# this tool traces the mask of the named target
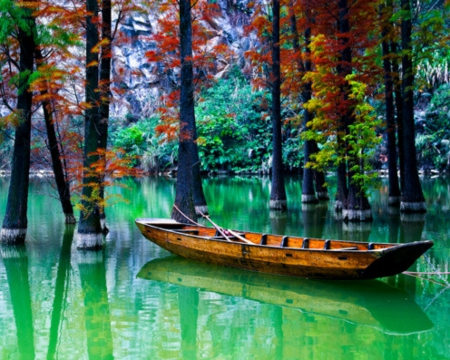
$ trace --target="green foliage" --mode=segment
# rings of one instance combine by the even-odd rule
[[[173,164],[174,155],[176,148],[176,144],[165,142],[163,136],[157,136],[154,130],[160,119],[156,117],[141,119],[141,120],[133,124],[128,124],[128,119],[112,119],[110,127],[110,146],[114,149],[123,149],[127,156],[134,158],[131,164],[133,166],[140,166],[145,170],[155,171],[163,169]]]
[[[374,109],[368,101],[366,93],[367,85],[357,80],[356,76],[352,74],[345,77],[350,87],[349,99],[352,103],[352,115],[353,121],[347,125],[347,130],[344,134],[333,123],[323,108],[330,105],[324,98],[314,98],[304,106],[308,109],[315,112],[315,117],[309,124],[310,128],[301,135],[304,139],[317,141],[319,145],[319,152],[311,156],[312,161],[306,165],[324,171],[330,164],[337,165],[344,161],[348,163],[348,170],[352,175],[351,181],[356,184],[366,193],[369,189],[377,184],[377,174],[372,171],[372,160],[374,156],[376,147],[381,141],[376,132],[377,128],[381,123],[377,118]],[[330,87],[325,87],[325,91]]]
[[[207,171],[225,170],[230,171],[246,170],[255,171],[259,170],[264,162],[269,158],[271,150],[271,125],[267,110],[270,99],[268,94],[261,90],[255,90],[237,73],[234,77],[220,80],[211,88],[204,91],[196,109],[199,152],[202,170]]]
[[[419,157],[419,161],[422,166],[431,166],[441,171],[448,170],[450,159],[450,84],[446,84],[439,87],[432,97],[430,106],[427,111],[426,116],[426,121],[424,122],[422,131],[417,134],[416,139],[416,146]]]

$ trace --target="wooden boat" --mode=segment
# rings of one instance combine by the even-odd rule
[[[423,253],[433,246],[433,241],[421,241],[403,244],[369,243],[340,240],[331,240],[264,234],[253,232],[239,232],[228,230],[229,237],[221,230],[222,235],[213,228],[183,224],[170,219],[136,219],[136,223],[142,234],[149,240],[163,248],[177,255],[197,261],[273,274],[311,278],[340,279],[370,279],[395,275],[407,270]]]
[[[434,326],[428,317],[405,290],[394,287],[378,280],[372,280],[361,283],[318,280],[317,281],[259,273],[227,268],[215,265],[205,264],[174,256],[155,259],[144,265],[136,277],[211,292],[228,296],[239,297],[265,304],[269,304],[297,310],[306,317],[318,319],[323,318],[341,320],[360,326],[369,327],[390,334],[402,335],[423,332],[429,330]]]

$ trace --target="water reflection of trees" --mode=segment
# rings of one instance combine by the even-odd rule
[[[13,310],[17,334],[17,342],[19,355],[18,357],[22,359],[35,359],[35,354],[34,329],[32,311],[30,287],[28,276],[29,271],[27,250],[25,245],[1,245],[1,252],[6,272]]]
[[[104,251],[92,252],[80,253],[77,260],[84,300],[84,315],[88,355],[90,359],[113,359],[113,347],[111,327],[111,321],[106,280],[106,274],[104,256]]]
[[[52,308],[50,327],[50,336],[47,354],[47,359],[52,359],[57,358],[57,345],[61,335],[62,320],[64,317],[64,310],[67,304],[67,298],[68,294],[71,254],[71,247],[73,240],[75,226],[71,225],[66,225],[64,233],[60,253],[56,277],[53,303]]]

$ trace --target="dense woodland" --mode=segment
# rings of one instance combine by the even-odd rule
[[[302,203],[314,203],[335,195],[334,210],[342,213],[342,221],[370,221],[372,217],[367,193],[376,187],[380,170],[389,176],[389,204],[405,212],[427,212],[418,173],[450,172],[449,108],[450,91],[448,68],[449,60],[448,3],[444,1],[376,0],[281,0],[265,1],[214,0],[113,1],[109,0],[63,1],[0,1],[0,97],[0,168],[10,175],[10,185],[0,240],[5,243],[24,242],[26,235],[29,170],[51,172],[67,223],[75,222],[74,203],[79,211],[77,248],[100,249],[105,226],[104,209],[109,199],[105,190],[117,177],[147,174],[171,174],[177,177],[176,194],[172,217],[181,221],[209,213],[200,178],[219,173],[271,174],[270,209],[286,211],[286,195],[283,176],[287,171],[302,175]],[[337,178],[337,194],[327,194],[326,179],[331,174]],[[137,66],[131,67],[123,58],[134,53]]]

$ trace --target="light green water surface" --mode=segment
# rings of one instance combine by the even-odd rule
[[[450,279],[448,275],[401,275],[374,281],[341,282],[319,281],[273,276],[201,264],[175,257],[144,239],[134,224],[134,219],[140,217],[169,217],[174,197],[174,180],[146,178],[122,180],[128,187],[109,190],[129,200],[128,204],[121,202],[107,208],[107,222],[110,232],[105,238],[104,249],[98,252],[83,252],[75,249],[76,227],[65,227],[59,204],[45,180],[33,179],[30,191],[27,241],[24,246],[2,246],[0,261],[0,359],[354,359],[450,359]],[[301,206],[301,182],[295,178],[287,179],[288,213],[268,211],[270,180],[263,178],[216,178],[203,181],[212,219],[223,227],[264,232],[377,242],[408,242],[423,239],[433,239],[436,245],[409,270],[430,273],[449,271],[450,245],[450,181],[438,178],[422,181],[429,210],[425,217],[405,217],[387,208],[387,186],[372,194],[374,222],[370,224],[346,225],[333,215],[331,202],[312,206]],[[0,220],[6,206],[8,178],[0,178]]]

